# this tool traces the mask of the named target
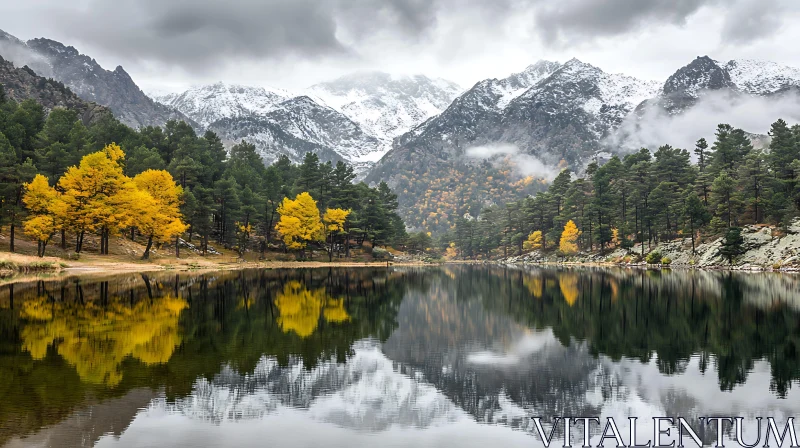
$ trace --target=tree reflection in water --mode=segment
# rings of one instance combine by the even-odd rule
[[[61,420],[91,400],[120,397],[140,387],[163,391],[163,408],[221,419],[256,416],[277,406],[300,407],[313,414],[322,402],[337,397],[351,411],[325,414],[321,418],[348,427],[376,430],[401,421],[420,426],[464,412],[475,420],[523,426],[526,413],[589,415],[599,411],[598,404],[586,398],[595,389],[612,391],[614,368],[639,363],[666,377],[680,377],[689,369],[716,376],[719,391],[733,391],[746,382],[759,362],[769,364],[770,393],[785,398],[800,377],[800,297],[797,276],[720,272],[550,268],[530,270],[476,266],[454,266],[434,269],[347,269],[247,271],[197,275],[156,274],[91,280],[63,279],[0,287],[0,403],[0,442]],[[220,400],[222,396],[238,398],[227,409],[239,410],[226,417],[195,406]],[[369,405],[379,409],[366,417]],[[417,405],[424,398],[432,407]]]

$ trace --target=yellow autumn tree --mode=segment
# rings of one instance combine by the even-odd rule
[[[523,249],[528,251],[542,249],[542,233],[539,229],[535,231],[531,232],[526,240],[523,244]]]
[[[612,236],[611,243],[614,247],[618,247],[620,243],[619,233],[619,229],[615,227],[616,228],[612,228]]]
[[[321,241],[324,237],[324,229],[316,203],[309,193],[303,191],[293,200],[285,197],[278,208],[280,218],[276,226],[276,230],[281,236],[286,247],[293,250],[297,249],[304,250],[307,244],[312,241]]]
[[[334,209],[328,208],[323,216],[323,220],[326,240],[328,241],[328,249],[329,261],[332,261],[332,256],[335,244],[336,235],[344,232],[347,218],[351,212],[350,210],[335,208]]]
[[[37,255],[43,258],[46,246],[52,236],[59,228],[54,217],[56,211],[60,209],[57,204],[60,200],[60,196],[58,192],[50,186],[45,176],[38,173],[30,183],[25,184],[25,193],[22,199],[25,205],[31,214],[29,218],[23,222],[23,229],[25,234],[33,238],[37,241]]]
[[[85,232],[100,231],[101,243],[101,254],[108,254],[108,236],[121,228],[125,210],[115,202],[115,197],[130,180],[124,173],[120,162],[125,155],[118,145],[112,143],[100,151],[86,155],[81,160],[79,165],[70,167],[59,180],[58,185],[64,205],[55,219],[77,235],[76,252],[81,252]]]
[[[182,222],[180,210],[181,198],[183,191],[181,187],[176,184],[171,174],[164,170],[154,170],[150,169],[139,174],[133,178],[134,189],[128,189],[128,193],[137,197],[145,203],[150,203],[145,207],[137,206],[130,220],[130,224],[148,237],[148,243],[141,259],[148,259],[153,242],[165,243],[186,231],[187,226]],[[149,195],[151,199],[147,199],[144,195]]]
[[[575,255],[578,251],[577,240],[581,233],[573,221],[569,220],[566,224],[562,233],[559,248],[560,252],[565,255]]]

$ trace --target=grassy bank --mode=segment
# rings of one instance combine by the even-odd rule
[[[61,260],[52,257],[42,258],[17,254],[5,253],[0,252],[0,279],[7,278],[18,275],[42,273],[54,273],[59,272],[68,266]]]

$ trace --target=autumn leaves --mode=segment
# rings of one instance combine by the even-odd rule
[[[344,233],[346,220],[351,211],[337,208],[328,208],[322,218],[315,201],[307,191],[297,195],[295,199],[284,198],[278,209],[280,219],[276,226],[276,230],[280,234],[287,249],[304,251],[308,243],[314,241],[328,241],[327,249],[330,259],[332,259],[336,237]]]
[[[567,256],[576,254],[578,250],[577,240],[581,233],[573,221],[569,220],[566,224],[560,238],[559,245],[559,250],[561,254]],[[523,249],[529,251],[542,249],[543,236],[541,230],[535,230],[529,234],[528,238],[523,243]]]
[[[180,211],[183,191],[168,171],[148,169],[132,178],[125,175],[123,169],[124,152],[117,144],[110,144],[100,151],[83,156],[78,166],[71,166],[52,188],[46,177],[40,174],[26,184],[23,202],[30,212],[29,217],[23,224],[24,232],[38,242],[38,256],[44,256],[46,246],[55,233],[62,232],[62,240],[68,234],[75,236],[75,252],[81,252],[85,235],[93,232],[100,236],[100,254],[109,254],[109,237],[128,229],[136,230],[148,240],[141,258],[149,259],[153,243],[167,243],[188,230]],[[344,235],[349,210],[330,208],[321,216],[316,203],[309,193],[303,191],[293,200],[285,197],[278,209],[280,216],[276,229],[282,237],[287,249],[304,251],[308,243],[327,241],[326,249],[331,259],[339,236]],[[248,234],[253,230],[247,225],[239,225],[239,232]]]
[[[125,176],[123,170],[124,151],[117,145],[112,143],[100,151],[83,156],[79,165],[70,167],[58,181],[55,188],[50,186],[46,177],[40,174],[25,186],[23,201],[31,214],[23,224],[24,232],[38,242],[38,255],[43,256],[48,242],[56,232],[62,231],[62,239],[68,233],[75,236],[75,252],[82,252],[85,233],[98,233],[100,238],[100,254],[109,254],[109,237],[127,229],[136,229],[149,240],[142,258],[148,259],[154,241],[162,243],[184,232],[186,227],[181,218],[180,207],[182,191],[168,172],[161,170],[147,170],[132,178]]]

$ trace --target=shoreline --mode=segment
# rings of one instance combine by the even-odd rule
[[[370,261],[366,262],[346,261],[323,261],[319,260],[301,261],[229,261],[191,258],[174,260],[162,259],[146,262],[124,261],[106,261],[99,258],[85,261],[70,261],[55,257],[36,257],[4,252],[0,252],[0,285],[58,277],[86,277],[133,273],[153,273],[158,272],[199,273],[252,269],[308,269],[331,268],[372,268],[437,266],[441,264],[418,261]]]

